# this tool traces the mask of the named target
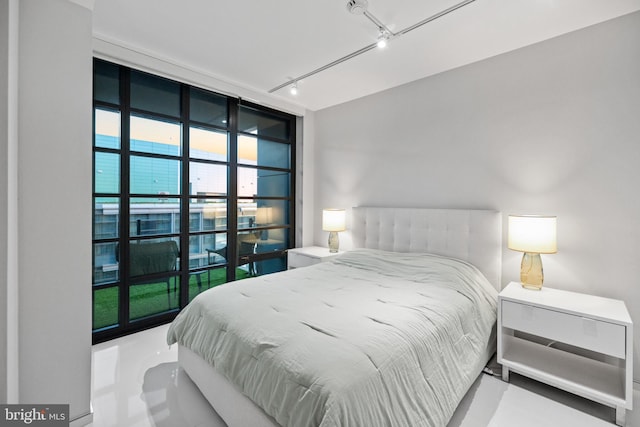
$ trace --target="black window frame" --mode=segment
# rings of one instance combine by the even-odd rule
[[[238,196],[238,168],[253,168],[290,174],[288,196],[256,197],[265,200],[273,200],[288,205],[288,223],[264,225],[249,229],[254,232],[265,230],[283,230],[288,237],[282,249],[248,255],[243,255],[244,261],[258,262],[279,258],[286,260],[286,250],[295,247],[296,141],[296,116],[237,98],[221,94],[195,86],[147,73],[151,78],[161,78],[180,86],[180,116],[174,116],[131,107],[131,73],[145,73],[135,69],[94,57],[94,79],[97,65],[117,67],[119,80],[119,104],[96,99],[95,84],[93,97],[94,129],[92,141],[94,157],[93,163],[92,218],[92,251],[101,243],[117,243],[119,250],[119,260],[129,260],[129,241],[162,238],[178,238],[181,257],[179,269],[174,272],[156,273],[150,278],[165,279],[177,279],[181,283],[178,308],[135,320],[129,320],[129,286],[145,278],[130,278],[128,262],[119,262],[119,273],[116,281],[96,284],[92,278],[92,296],[97,291],[112,287],[119,288],[118,324],[93,330],[93,344],[98,343],[170,322],[189,302],[189,280],[191,275],[222,268],[226,269],[226,282],[236,281],[236,269],[238,265],[238,232],[248,231],[238,225],[238,203],[255,197]],[[131,200],[138,198],[158,198],[157,194],[130,194],[130,156],[139,156],[180,161],[180,194],[168,196],[180,201],[180,228],[177,233],[154,235],[134,235],[130,232]],[[180,155],[150,153],[131,150],[129,125],[131,116],[139,116],[181,124],[182,141]],[[238,162],[238,137],[244,135],[290,146],[289,168],[249,165]],[[188,261],[190,237],[226,233],[228,251],[226,264],[205,266],[191,269]],[[189,185],[190,162],[227,166],[227,195],[191,195]],[[189,139],[190,127],[227,133],[227,161],[195,158],[190,158]],[[193,199],[226,200],[226,227],[222,230],[190,231],[190,206]],[[206,123],[190,119],[190,95],[191,89],[226,100],[227,116],[226,124]],[[241,109],[248,109],[283,120],[288,126],[288,135],[283,138],[271,135],[259,135],[238,130],[238,118]],[[95,191],[95,153],[115,153],[120,155],[120,180],[119,193],[101,193]],[[95,113],[99,108],[120,113],[120,148],[95,147]],[[119,232],[117,237],[102,238],[95,235],[95,210],[96,200],[105,197],[119,199]],[[92,260],[95,273],[95,253]],[[92,316],[96,303],[92,302]]]

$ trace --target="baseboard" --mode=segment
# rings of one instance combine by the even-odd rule
[[[91,412],[86,414],[79,417],[77,417],[70,421],[69,427],[83,427],[93,422],[93,412]]]

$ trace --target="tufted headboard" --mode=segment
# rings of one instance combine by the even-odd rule
[[[378,249],[399,252],[427,252],[461,259],[474,264],[497,289],[501,290],[502,228],[501,212],[484,210],[406,208],[355,207],[352,210],[352,232],[354,247]]]

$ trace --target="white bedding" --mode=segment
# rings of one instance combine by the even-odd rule
[[[202,357],[282,426],[445,426],[459,402],[486,362],[484,355],[495,319],[497,292],[475,267],[462,261],[425,254],[402,254],[371,250],[355,250],[328,262],[309,267],[223,285],[200,294],[172,323],[167,336],[169,344],[180,343]]]

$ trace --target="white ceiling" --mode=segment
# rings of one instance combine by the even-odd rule
[[[227,83],[252,90],[269,98],[268,91],[292,78],[300,76],[373,43],[378,35],[378,28],[364,16],[348,13],[346,0],[94,0],[94,37],[185,66],[190,69],[203,71]],[[635,11],[640,10],[640,0],[478,0],[390,42],[384,50],[375,49],[299,82],[299,93],[294,98],[286,87],[274,93],[275,98],[312,110],[325,108],[544,40]],[[369,0],[368,10],[383,23],[396,32],[448,8],[462,0]]]

